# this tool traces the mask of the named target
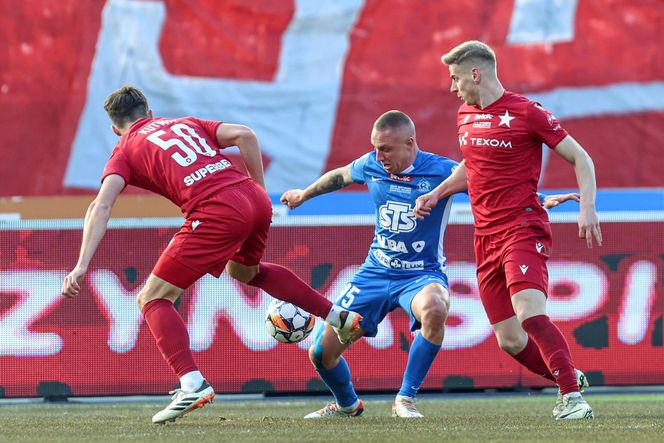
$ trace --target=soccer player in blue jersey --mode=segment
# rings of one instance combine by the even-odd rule
[[[305,189],[288,190],[280,201],[291,209],[316,196],[334,191],[354,183],[366,184],[376,205],[376,223],[374,239],[365,262],[335,303],[363,315],[357,334],[338,334],[328,325],[319,331],[309,352],[310,359],[335,398],[335,402],[309,414],[304,418],[322,418],[359,416],[364,408],[353,387],[349,367],[342,354],[355,341],[362,336],[376,336],[378,325],[390,311],[400,307],[406,311],[411,321],[411,330],[420,329],[411,346],[401,387],[392,406],[392,416],[416,418],[423,416],[414,405],[415,396],[441,347],[450,303],[443,248],[443,239],[451,206],[451,197],[443,199],[431,210],[431,216],[419,221],[412,215],[416,199],[434,188],[452,173],[457,165],[455,161],[419,150],[417,143],[414,123],[406,114],[393,110],[385,113],[375,121],[371,136],[374,149],[346,166],[328,172]],[[577,193],[546,197],[543,201],[544,207],[552,207],[568,200],[578,200]]]
[[[417,197],[430,191],[451,174],[457,163],[444,157],[421,151],[417,144],[414,124],[407,115],[399,111],[389,111],[378,118],[372,130],[371,141],[375,149],[346,166],[328,172],[304,190],[290,190],[283,194],[280,201],[290,208],[297,207],[310,198],[356,183],[367,185],[376,206],[376,226],[374,239],[365,262],[335,303],[363,315],[360,332],[352,336],[346,335],[341,343],[333,329],[327,326],[319,331],[309,352],[310,358],[323,380],[333,393],[336,402],[310,414],[304,418],[323,418],[341,416],[359,416],[363,411],[363,404],[354,390],[348,365],[342,354],[360,336],[376,336],[378,325],[390,311],[400,307],[406,311],[410,318],[411,330],[421,329],[412,342],[401,388],[392,407],[392,415],[400,417],[423,417],[414,404],[415,395],[441,347],[449,305],[448,279],[445,273],[445,258],[442,253],[443,237],[451,205],[451,197],[441,202],[432,210],[438,213],[421,221],[414,219],[413,210]]]

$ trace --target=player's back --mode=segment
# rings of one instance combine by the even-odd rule
[[[249,179],[241,172],[220,152],[221,148],[216,141],[216,130],[221,123],[188,117],[174,119],[158,118],[149,118],[141,119],[134,123],[118,142],[104,171],[103,177],[113,173],[121,175],[128,184],[152,191],[167,198],[180,207],[185,215],[200,201],[226,187]]]

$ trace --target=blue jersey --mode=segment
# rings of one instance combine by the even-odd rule
[[[376,159],[376,154],[372,151],[351,163],[351,175],[354,182],[367,185],[376,208],[375,236],[362,269],[387,270],[390,275],[405,276],[424,271],[445,272],[445,259],[443,247],[444,234],[451,208],[452,197],[441,199],[428,217],[418,221],[413,214],[416,198],[432,190],[451,174],[458,162],[430,153],[420,151],[412,166],[398,174],[389,174]]]

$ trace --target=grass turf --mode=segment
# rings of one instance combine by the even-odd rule
[[[362,443],[460,441],[503,442],[523,441],[552,442],[661,442],[664,434],[664,394],[627,394],[591,395],[585,396],[595,411],[595,420],[555,422],[549,415],[555,399],[550,396],[498,396],[471,395],[462,397],[428,396],[419,402],[418,407],[426,417],[420,420],[393,419],[389,411],[391,398],[365,401],[365,414],[359,418],[327,420],[302,420],[303,415],[325,405],[319,400],[219,401],[176,422],[163,425],[153,425],[150,421],[152,414],[163,407],[165,403],[78,404],[74,403],[0,405],[0,441],[51,442],[127,441],[136,442],[230,441],[235,442],[315,442],[354,441]]]

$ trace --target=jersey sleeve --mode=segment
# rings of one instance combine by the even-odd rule
[[[117,146],[113,151],[109,159],[104,168],[101,179],[101,183],[108,176],[112,174],[116,174],[121,176],[124,180],[126,184],[130,184],[131,175],[131,171],[129,165],[126,158]]]
[[[202,127],[211,138],[214,142],[217,147],[224,150],[224,147],[218,146],[216,134],[218,128],[223,122],[219,121],[209,120],[205,120],[194,117],[188,117]]]
[[[553,114],[536,102],[531,102],[528,107],[528,120],[530,128],[538,142],[544,143],[551,149],[555,148],[568,134],[561,126],[559,122]]]
[[[368,153],[355,160],[351,164],[351,177],[354,183],[362,184],[366,183],[365,172],[366,166],[371,154],[372,153]]]
[[[443,178],[443,180],[449,177],[457,167],[458,167],[459,163],[453,160],[445,158],[442,163],[441,168],[442,166],[442,170],[441,174]]]

